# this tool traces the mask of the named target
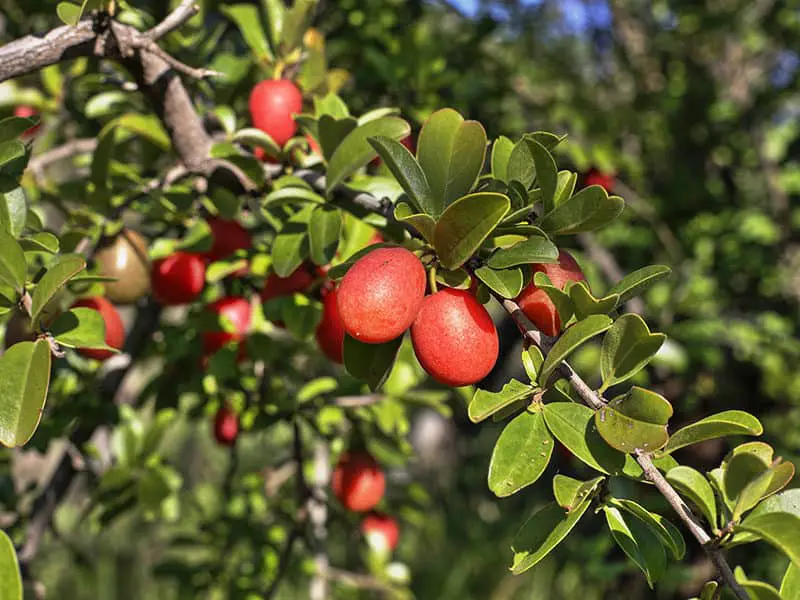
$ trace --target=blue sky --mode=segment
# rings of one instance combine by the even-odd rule
[[[594,2],[588,11],[585,3],[579,0],[562,0],[561,7],[569,24],[579,31],[585,29],[592,19],[597,23],[606,23],[610,18],[607,7],[604,1],[598,1]],[[466,14],[472,16],[476,14],[480,3],[479,0],[450,0],[452,4],[456,6]],[[536,4],[539,0],[520,0],[522,4]]]

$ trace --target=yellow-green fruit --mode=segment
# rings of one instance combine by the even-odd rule
[[[102,246],[95,255],[99,270],[103,275],[116,278],[117,281],[105,283],[106,297],[113,302],[119,304],[129,304],[133,303],[150,292],[151,283],[150,278],[150,265],[148,257],[147,242],[140,234],[128,229],[123,229],[112,241]]]

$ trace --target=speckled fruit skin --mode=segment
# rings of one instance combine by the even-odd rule
[[[445,288],[425,298],[418,315],[411,328],[411,337],[416,356],[423,367],[437,382],[454,387],[474,384],[482,380],[493,368],[498,358],[499,342],[496,328],[488,312],[469,291]]]
[[[204,258],[197,254],[179,251],[168,257],[158,260],[153,263],[151,276],[153,295],[158,302],[165,306],[174,306],[188,304],[197,299],[203,291],[205,284],[206,265]]]
[[[202,255],[212,262],[230,257],[232,254],[241,249],[246,250],[252,248],[252,238],[248,230],[236,221],[224,219],[216,217],[208,218],[208,222],[213,240],[212,247]]]
[[[237,415],[227,407],[223,406],[218,411],[215,416],[213,424],[213,432],[215,440],[221,445],[228,446],[233,446],[237,438],[239,430],[239,423]]]
[[[543,334],[550,336],[557,336],[562,326],[556,307],[545,292],[531,282],[515,300],[525,314]],[[534,272],[543,272],[549,277],[554,286],[563,290],[568,281],[582,281],[586,278],[577,263],[568,252],[560,250],[557,264],[536,264],[532,265]]]
[[[98,311],[103,318],[105,325],[105,344],[116,349],[122,349],[125,339],[124,325],[120,316],[113,304],[108,299],[98,296],[79,299],[74,303],[71,308],[77,308],[81,307],[88,308]],[[78,348],[77,352],[85,357],[94,359],[103,362],[115,354],[109,350],[97,349],[82,349]]]
[[[114,239],[102,245],[94,256],[101,274],[117,278],[117,281],[104,283],[105,297],[112,302],[118,304],[131,304],[150,293],[151,287],[150,273],[151,269],[148,254],[147,241],[137,232],[124,228]]]
[[[373,457],[367,453],[362,451],[345,452],[340,458],[333,472],[331,482],[333,493],[346,509],[356,512],[362,512],[370,510],[376,506],[382,498],[385,490],[385,477],[380,467]]]
[[[361,524],[361,531],[364,536],[379,535],[383,536],[389,550],[394,550],[398,543],[400,531],[399,526],[396,520],[390,516],[376,512],[366,515]]]
[[[314,277],[307,265],[304,264],[299,267],[287,277],[282,278],[273,272],[269,275],[260,293],[261,301],[265,302],[271,299],[290,295],[296,293],[306,291],[314,281]]]
[[[316,330],[316,339],[320,348],[328,359],[339,364],[343,364],[343,345],[345,333],[337,305],[337,291],[332,284],[323,290],[322,295],[323,312],[321,321]]]
[[[587,173],[585,177],[584,186],[597,185],[604,188],[607,192],[611,193],[615,184],[615,177],[611,174],[604,173],[596,169],[592,168]]]
[[[249,330],[252,316],[250,302],[242,297],[224,297],[208,305],[206,310],[226,318],[233,324],[235,331],[206,331],[202,333],[203,353],[207,356],[215,353],[230,342],[241,342]]]
[[[291,115],[302,112],[302,94],[295,84],[288,80],[265,80],[258,83],[252,90],[249,100],[249,106],[253,126],[267,133],[281,148],[296,132],[297,126]]]
[[[366,343],[383,343],[399,337],[411,326],[419,311],[426,289],[426,272],[420,260],[411,252],[403,248],[378,248],[358,260],[349,270],[341,281],[338,291],[338,307],[345,330],[352,337]]]

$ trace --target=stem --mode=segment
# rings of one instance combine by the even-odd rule
[[[432,266],[428,272],[429,283],[431,294],[434,294],[438,292],[438,284],[436,279],[437,271],[436,267]]]

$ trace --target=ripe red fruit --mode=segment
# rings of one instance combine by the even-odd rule
[[[295,134],[297,127],[292,115],[302,111],[302,94],[295,84],[288,80],[266,80],[258,83],[252,90],[249,101],[249,106],[253,125],[266,133],[281,147]]]
[[[411,252],[403,248],[393,247],[377,249],[360,258],[350,269],[341,281],[338,291],[338,307],[346,333],[365,343],[383,343],[399,337],[412,324],[418,313],[423,300],[426,286],[426,272],[420,260]]]
[[[340,458],[332,474],[332,491],[337,498],[348,510],[359,512],[371,510],[382,499],[385,489],[385,477],[379,465],[371,455],[362,451],[345,452]]]
[[[557,309],[546,293],[531,282],[515,300],[523,312],[536,326],[543,333],[549,336],[556,336],[560,332],[562,324]],[[557,264],[533,264],[533,272],[543,272],[549,277],[554,286],[563,290],[568,281],[582,281],[586,278],[577,263],[571,255],[565,251],[560,250]]]
[[[38,115],[37,111],[33,107],[25,105],[16,106],[13,112],[14,116],[22,118],[30,118]],[[23,133],[23,137],[28,137],[34,135],[39,129],[41,125],[40,124],[32,127],[28,129]]]
[[[411,328],[411,337],[416,356],[423,367],[436,381],[449,386],[456,387],[477,383],[489,373],[497,361],[499,350],[499,341],[495,326],[488,312],[468,290],[445,288],[425,298],[418,315]]]
[[[232,323],[234,331],[206,331],[202,333],[203,354],[208,355],[213,354],[230,342],[240,343],[248,332],[251,321],[251,306],[247,299],[240,297],[224,297],[208,305],[206,310],[226,319]]]
[[[213,217],[208,219],[208,223],[210,228],[213,241],[210,249],[202,255],[212,261],[220,260],[230,256],[240,249],[250,249],[252,246],[252,239],[249,231],[236,221]]]
[[[615,184],[615,178],[612,174],[604,173],[596,169],[592,168],[586,173],[584,184],[585,186],[598,185],[604,188],[607,192],[611,193]]]
[[[202,293],[205,283],[206,264],[203,258],[197,254],[179,251],[166,258],[158,260],[153,263],[151,277],[153,295],[157,301],[166,306],[171,306],[191,303]]]
[[[379,536],[383,538],[383,544],[390,550],[394,550],[397,545],[400,531],[397,521],[390,516],[381,513],[373,512],[366,516],[361,523],[361,528],[362,534],[366,537]]]
[[[290,295],[296,293],[306,291],[314,281],[314,277],[307,265],[303,264],[288,276],[284,278],[279,277],[275,272],[270,273],[260,294],[263,303],[271,299]]]
[[[319,346],[322,351],[331,361],[341,364],[343,363],[343,345],[345,332],[339,312],[337,302],[337,292],[334,286],[323,290],[322,299],[323,309],[322,318],[316,330],[316,338]]]
[[[239,423],[237,415],[231,409],[226,406],[221,406],[215,416],[213,424],[213,429],[214,437],[219,444],[227,446],[234,446],[239,430]]]
[[[259,160],[265,163],[272,164],[277,164],[281,161],[269,155],[268,155],[264,149],[260,147],[256,147],[254,150],[254,156]]]
[[[121,318],[114,305],[105,298],[100,296],[79,299],[73,304],[72,308],[84,307],[98,311],[102,317],[105,325],[105,344],[116,349],[122,349],[125,339],[125,335],[124,326]],[[104,361],[115,354],[111,350],[98,349],[78,348],[78,353],[86,357],[100,361]]]

